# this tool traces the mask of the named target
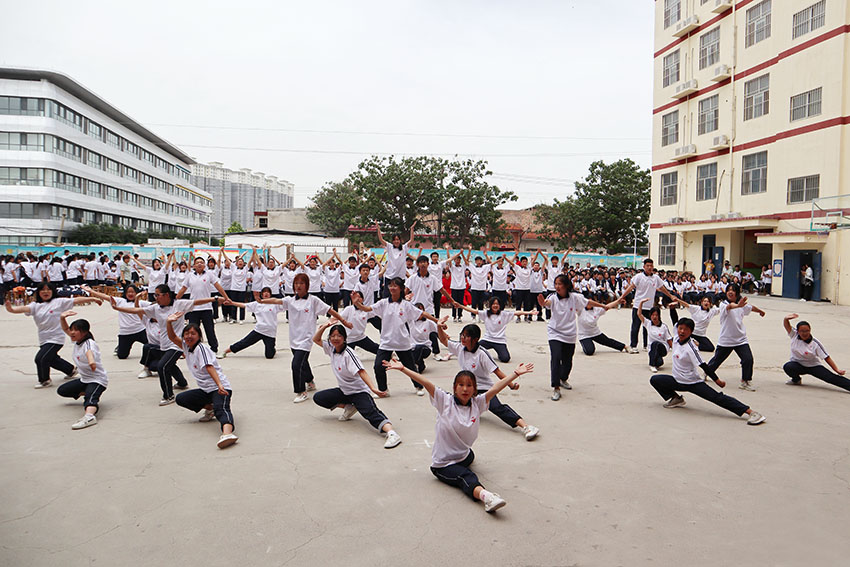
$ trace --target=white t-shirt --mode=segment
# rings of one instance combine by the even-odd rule
[[[222,265],[219,274],[220,279],[220,283],[225,291],[232,291],[232,263],[230,268],[225,265]]]
[[[490,271],[490,266],[487,264],[482,264],[480,267],[475,265],[469,265],[468,267],[470,274],[470,287],[472,290],[485,291],[487,286],[487,276]]]
[[[439,292],[442,288],[442,280],[429,273],[426,277],[422,277],[418,272],[408,278],[404,285],[412,292],[412,303],[422,303],[426,311],[433,314],[434,310],[434,292]]]
[[[214,284],[218,282],[217,276],[209,270],[205,270],[203,273],[199,274],[193,271],[188,276],[182,285],[187,288],[187,292],[191,295],[191,300],[202,299],[211,297],[210,288],[214,288]],[[195,306],[194,311],[212,311],[212,303],[208,303]]]
[[[342,310],[341,314],[343,318],[352,324],[352,328],[347,330],[347,343],[354,343],[366,337],[366,330],[368,319],[374,316],[372,312],[368,312],[358,309],[353,305],[349,305]]]
[[[484,394],[477,395],[470,400],[469,405],[460,405],[454,396],[437,387],[429,400],[437,411],[434,443],[432,449],[432,468],[442,468],[463,461],[468,455],[472,445],[477,438],[480,419],[481,414],[487,410],[488,404]]]
[[[80,272],[81,264],[82,260],[75,260],[68,263],[67,266],[66,274],[69,279],[77,278],[81,276],[81,270]],[[16,265],[11,263],[6,266],[14,266]]]
[[[550,265],[546,267],[546,275],[545,282],[546,288],[550,291],[554,291],[554,281],[557,276],[561,273],[561,269],[560,265],[554,266]]]
[[[158,321],[144,314],[142,317],[144,327],[146,332],[148,344],[151,344],[158,348],[159,346],[159,332]],[[144,300],[139,301],[139,308],[146,308],[154,303]]]
[[[145,267],[145,271],[147,275],[148,286],[152,291],[155,287],[164,283],[167,275],[166,271],[162,268],[155,270],[149,267]]]
[[[294,294],[293,283],[294,277],[298,274],[303,272],[300,267],[296,267],[293,271],[287,267],[284,267],[282,271],[282,279],[284,286],[284,294]]]
[[[467,265],[463,263],[458,266],[453,261],[449,268],[451,277],[450,289],[457,290],[466,290],[466,273]]]
[[[375,303],[375,295],[379,288],[377,281],[370,278],[364,283],[359,278],[355,284],[354,290],[359,291],[363,298],[363,304],[368,306]]]
[[[194,306],[193,300],[178,299],[180,300],[174,300],[173,305],[162,307],[155,303],[143,308],[145,315],[150,318],[155,319],[159,332],[159,347],[161,351],[174,350],[181,350],[178,346],[168,338],[167,329],[168,322],[167,320],[170,315],[178,311],[186,313],[193,310]],[[182,332],[186,324],[185,317],[182,317],[173,323],[172,327],[175,333],[178,337],[182,337]]]
[[[422,320],[417,320],[410,324],[409,327],[412,343],[415,346],[423,345],[427,346],[431,345],[430,334],[438,331],[435,323],[428,319],[420,319]]]
[[[763,271],[761,279],[763,283],[768,284],[772,283],[772,271],[773,270],[770,269]]]
[[[501,344],[506,344],[506,327],[511,322],[515,312],[514,310],[502,310],[488,317],[487,309],[478,311],[478,319],[484,323],[485,329],[481,340]]]
[[[379,348],[386,351],[408,351],[413,347],[407,324],[413,323],[422,315],[424,311],[415,307],[412,303],[406,300],[391,303],[389,298],[384,298],[372,305],[373,313],[381,319],[381,334]]]
[[[254,288],[256,291],[260,291],[265,287],[269,287],[274,295],[280,293],[281,273],[281,267],[277,264],[273,270],[265,266],[260,266],[260,271],[262,275],[261,280],[257,282],[259,286]]]
[[[644,320],[643,325],[647,331],[650,345],[654,343],[662,343],[666,348],[668,340],[672,340],[672,336],[666,324],[662,324],[657,326],[652,324],[652,322],[648,317]]]
[[[605,308],[596,307],[589,309],[583,309],[579,312],[577,320],[578,336],[578,340],[595,337],[602,334],[598,326],[598,319],[606,313]]]
[[[352,395],[360,393],[369,393],[370,389],[360,376],[359,372],[364,369],[362,363],[351,347],[344,348],[342,352],[336,352],[335,348],[331,345],[329,340],[325,340],[322,345],[324,351],[330,358],[331,366],[339,387],[343,394],[348,395]]]
[[[340,289],[341,275],[340,277],[341,272],[339,267],[333,269],[326,266],[324,269],[324,276],[325,280],[324,287],[324,291],[328,293],[338,293]]]
[[[310,351],[313,343],[312,338],[316,331],[316,320],[318,316],[327,314],[330,306],[321,301],[317,296],[309,295],[303,299],[296,296],[287,296],[282,299],[282,306],[288,311],[289,319],[289,334],[290,348],[294,350]]]
[[[108,377],[102,363],[101,354],[98,346],[95,341],[90,338],[79,343],[75,343],[72,357],[75,365],[79,371],[81,383],[96,383],[107,388],[108,381]],[[86,354],[89,350],[92,352],[96,366],[94,372],[91,368]]]
[[[92,261],[88,261],[84,267],[84,279],[91,281],[98,279],[98,262]],[[35,270],[32,274],[35,275]],[[35,280],[34,276],[32,279]]]
[[[698,370],[703,362],[695,342],[689,339],[685,344],[681,344],[678,339],[673,341],[672,352],[672,370],[674,379],[679,383],[684,384],[694,384],[704,381]]]
[[[215,354],[205,343],[198,342],[192,350],[188,349],[184,342],[183,351],[188,368],[197,383],[198,387],[206,393],[210,393],[218,390],[218,387],[206,367],[210,365],[214,367],[223,388],[227,390],[232,390],[231,386],[218,361]]]
[[[713,305],[709,310],[705,310],[699,305],[689,305],[688,309],[694,322],[694,326],[693,335],[703,337],[707,336],[707,329],[712,318],[720,313],[720,309]]]
[[[48,277],[51,282],[55,282],[59,281],[63,279],[63,272],[61,263],[52,262],[48,268]]]
[[[542,269],[535,271],[533,268],[530,273],[530,291],[533,293],[541,293],[545,291],[543,279],[544,273]]]
[[[442,282],[442,277],[445,265],[445,261],[438,261],[435,263],[431,261],[428,265],[428,270],[430,274],[436,277]]]
[[[387,266],[385,272],[385,277],[388,279],[396,277],[406,278],[406,265],[405,261],[409,250],[408,243],[403,243],[401,249],[394,248],[390,243],[385,249]]]
[[[824,360],[829,357],[829,355],[822,344],[818,340],[813,337],[808,343],[799,338],[796,330],[792,330],[788,335],[791,340],[790,348],[791,352],[790,360],[807,367],[812,367],[817,366],[821,363],[819,359]]]
[[[307,265],[303,266],[303,272],[309,277],[309,284],[308,293],[318,293],[322,291],[322,271],[321,267],[317,267],[314,269]]]
[[[270,304],[265,304],[254,301],[246,304],[246,311],[255,314],[257,320],[253,331],[268,337],[275,338],[276,336],[278,322],[277,317],[278,313],[286,311],[286,309],[283,305],[274,303]]]
[[[357,265],[353,268],[347,263],[342,266],[342,289],[352,291],[359,277],[359,265]]]
[[[649,310],[654,302],[655,294],[660,288],[664,287],[664,282],[657,273],[647,277],[646,272],[640,272],[632,278],[631,283],[635,285],[635,296],[633,300],[633,305],[637,308],[641,301],[647,299],[643,308]]]
[[[492,284],[492,289],[495,291],[504,291],[508,289],[507,280],[509,271],[507,265],[500,268],[495,264],[491,264]]]
[[[247,288],[247,283],[249,272],[247,265],[240,268],[233,264],[231,270],[231,291],[245,291]]]
[[[531,268],[523,267],[518,263],[513,266],[513,270],[515,275],[514,284],[516,290],[530,290]]]
[[[39,345],[50,344],[55,344],[64,345],[66,336],[61,327],[61,313],[74,308],[74,301],[70,298],[55,298],[50,301],[40,303],[34,302],[29,305],[29,309],[28,316],[32,316],[38,330]]]
[[[119,335],[131,335],[141,331],[145,330],[145,326],[139,316],[135,314],[122,312],[118,311]],[[118,297],[116,300],[116,305],[120,307],[125,307],[134,308],[136,304],[122,297]]]
[[[488,390],[493,386],[492,373],[498,370],[498,366],[486,349],[479,347],[473,352],[466,350],[459,341],[449,340],[447,346],[449,352],[457,357],[461,370],[465,370],[471,372],[476,378],[476,385],[479,392]]]
[[[752,307],[749,303],[743,307],[731,309],[726,309],[729,304],[728,300],[724,300],[720,305],[720,332],[717,345],[727,347],[733,347],[745,344],[748,342],[745,328],[742,319],[752,311]]]
[[[548,298],[551,304],[550,308],[552,315],[547,325],[547,336],[549,340],[555,340],[574,345],[576,341],[577,329],[576,319],[578,314],[586,307],[588,300],[579,293],[569,293],[567,297],[562,298],[556,293],[551,294]]]

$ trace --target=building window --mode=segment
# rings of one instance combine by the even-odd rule
[[[17,97],[0,96],[0,115],[15,115],[42,116],[44,113],[44,99]]]
[[[745,195],[766,192],[767,186],[768,153],[766,151],[744,156],[743,159],[742,195]]]
[[[676,239],[676,233],[663,233],[659,235],[659,264],[667,266],[671,265],[675,265]]]
[[[40,186],[44,185],[44,169],[36,168],[28,168],[0,167],[0,185],[19,185]]]
[[[268,226],[268,218],[266,217],[259,217],[259,227],[262,228],[267,228]]]
[[[661,206],[673,205],[677,203],[678,172],[674,172],[661,175]]]
[[[87,121],[87,134],[92,137],[98,140],[102,140],[103,134],[103,129],[97,124],[91,121]]]
[[[719,112],[719,94],[699,101],[698,126],[698,134],[700,135],[718,130]]]
[[[710,200],[715,199],[717,195],[717,163],[710,164],[699,166],[697,170],[697,201]]]
[[[665,29],[678,22],[681,18],[681,4],[680,0],[664,0],[664,27]]]
[[[771,33],[771,0],[765,0],[747,11],[747,24],[746,31],[745,46],[749,47],[757,43],[770,37]]]
[[[662,146],[666,146],[678,142],[679,136],[679,115],[678,110],[662,116]]]
[[[790,121],[794,121],[814,116],[820,115],[822,110],[822,88],[818,88],[813,90],[791,97],[790,110]]]
[[[121,138],[116,134],[108,130],[106,132],[106,141],[107,145],[111,146],[117,149],[121,149]]]
[[[31,151],[44,151],[44,135],[40,134],[13,132],[0,132],[0,149]]]
[[[677,50],[663,59],[663,87],[669,86],[678,82],[680,78],[680,51]]]
[[[719,62],[720,54],[720,28],[718,27],[704,34],[700,38],[699,61],[699,68],[702,69],[714,65]]]
[[[769,74],[768,74],[749,81],[745,82],[744,121],[760,117],[769,113]]]
[[[819,185],[820,175],[813,175],[804,177],[788,179],[788,187],[787,204],[809,202],[819,197]]]
[[[86,160],[86,164],[97,169],[102,169],[102,157],[98,154],[87,150]]]
[[[792,38],[795,39],[825,25],[825,0],[821,1],[793,15],[793,25]]]

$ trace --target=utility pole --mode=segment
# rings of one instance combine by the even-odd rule
[[[58,235],[58,244],[61,244],[64,230],[64,226],[66,217],[66,213],[61,214],[61,220],[60,227]]]

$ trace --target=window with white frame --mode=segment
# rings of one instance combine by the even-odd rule
[[[744,121],[763,116],[769,114],[769,73],[760,77],[746,82],[744,90],[745,99],[744,102]]]
[[[720,28],[719,26],[704,34],[700,37],[699,60],[699,69],[703,69],[718,63],[720,58]]]
[[[680,51],[677,50],[663,58],[663,87],[669,86],[678,82],[680,78]]]
[[[664,0],[664,27],[665,29],[677,23],[681,18],[681,0]]]
[[[698,134],[700,135],[718,130],[719,114],[719,95],[715,95],[699,101],[698,109]]]
[[[746,195],[766,192],[767,184],[768,152],[765,151],[745,156],[743,158],[742,195]]]
[[[793,15],[793,19],[792,38],[795,39],[825,25],[825,14],[826,0],[821,1]]]
[[[819,88],[797,95],[791,97],[790,110],[790,121],[794,121],[814,116],[820,115],[822,111],[822,88]]]
[[[697,201],[710,200],[717,198],[717,163],[703,165],[698,167],[697,172]]]
[[[794,178],[788,180],[788,185],[787,204],[809,202],[819,197],[819,187],[820,175],[813,175],[804,177]]]
[[[766,39],[771,36],[771,14],[772,0],[765,0],[746,11],[746,27],[745,46],[749,47]]]
[[[679,112],[677,110],[663,116],[662,117],[662,146],[666,146],[678,142],[679,136]]]
[[[673,205],[677,203],[678,172],[674,172],[661,175],[661,206]]]
[[[659,236],[659,251],[658,258],[659,264],[667,266],[671,265],[675,265],[676,239],[676,233],[661,233]]]

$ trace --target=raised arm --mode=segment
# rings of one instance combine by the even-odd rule
[[[349,329],[353,328],[353,324],[346,320],[342,315],[332,308],[329,308],[327,312],[330,316],[337,319],[344,326]]]
[[[799,315],[795,313],[787,315],[783,318],[783,325],[786,333],[792,333],[792,326],[790,321],[799,317]]]
[[[410,230],[409,239],[407,243],[405,244],[409,247],[413,246],[414,240],[414,230],[416,226],[418,221],[414,221],[414,222],[411,226]]]
[[[638,305],[637,310],[636,312],[638,317],[642,324],[645,320],[645,316],[642,314],[643,308],[643,304],[649,299],[645,298],[640,301]]]
[[[144,308],[134,307],[126,307],[118,306],[116,302],[114,297],[110,297],[109,299],[112,309],[121,312],[139,315],[144,315],[145,313]]]
[[[61,313],[60,318],[61,327],[64,333],[70,337],[70,330],[69,326],[67,322],[67,317],[75,316],[78,314],[72,310],[68,310]]]
[[[178,311],[168,317],[166,326],[167,334],[168,338],[176,345],[182,349],[183,347],[183,343],[182,338],[177,336],[173,328],[173,323],[180,318],[184,316],[184,312]]]
[[[534,364],[529,363],[523,363],[518,366],[511,375],[504,376],[489,389],[485,394],[485,398],[488,403],[509,384],[522,375],[533,371]]]
[[[83,297],[79,296],[74,298],[73,299],[74,305],[85,305],[91,303],[96,303],[101,306],[102,300],[96,297]],[[109,301],[109,299],[106,300]]]
[[[102,293],[94,290],[86,285],[84,285],[79,288],[93,297],[102,299],[103,300],[111,302],[111,296]]]
[[[312,338],[313,343],[321,347],[323,346],[322,341],[322,337],[325,330],[330,327],[333,323],[330,321],[328,321],[319,326],[316,332]]]
[[[448,346],[449,338],[445,331],[445,325],[438,325],[437,329],[438,333],[438,339],[444,346]]]
[[[387,242],[384,240],[382,232],[380,228],[379,223],[376,222],[375,224],[377,236],[378,241],[380,245],[386,249],[387,247]]]
[[[396,370],[400,371],[416,382],[423,386],[432,398],[436,388],[434,384],[418,373],[406,368],[400,361],[390,360],[383,363],[385,367],[390,370]]]

